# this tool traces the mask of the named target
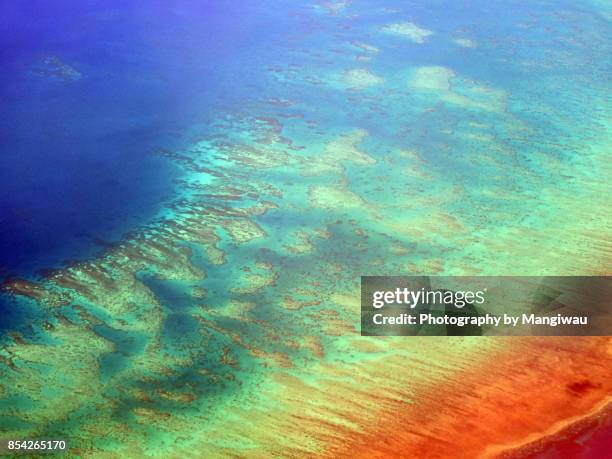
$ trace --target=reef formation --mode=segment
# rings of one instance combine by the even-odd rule
[[[380,457],[404,454],[414,457],[446,457],[455,444],[463,457],[523,454],[567,438],[565,429],[610,416],[612,341],[608,338],[359,337],[359,277],[366,274],[523,275],[609,275],[611,220],[605,192],[610,171],[609,107],[597,105],[606,83],[592,82],[593,72],[603,72],[593,59],[610,43],[574,43],[568,35],[549,31],[547,10],[536,10],[526,28],[550,40],[541,45],[547,57],[530,59],[531,45],[512,34],[512,47],[481,30],[477,47],[463,41],[461,52],[491,51],[525,79],[517,83],[477,76],[479,70],[432,62],[418,54],[397,60],[397,35],[423,47],[442,36],[456,53],[455,33],[425,29],[407,20],[405,10],[384,11],[372,24],[368,5],[328,2],[315,8],[305,5],[291,15],[295,28],[278,47],[279,62],[262,64],[266,92],[216,115],[206,134],[182,150],[156,152],[181,170],[173,198],[150,224],[137,229],[99,257],[48,271],[38,279],[7,279],[1,287],[17,307],[35,308],[41,314],[23,330],[9,332],[0,349],[0,415],[4,438],[68,437],[72,455],[86,457]],[[571,16],[558,14],[558,29],[576,27]],[[311,32],[314,28],[330,38],[323,46]],[[486,66],[486,55],[473,60]],[[371,68],[362,67],[364,52]]]

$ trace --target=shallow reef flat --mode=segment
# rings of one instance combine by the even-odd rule
[[[437,66],[429,66],[427,67],[421,67],[416,70],[413,78],[410,84],[413,87],[419,89],[436,91],[445,93],[451,90],[451,78],[455,76],[455,74],[452,70],[445,67]]]
[[[513,40],[510,51],[481,30],[470,30],[479,47],[458,50],[452,33],[406,30],[424,48],[437,36],[456,52],[484,52],[506,56],[497,79],[483,71],[493,65],[486,53],[467,68],[397,48],[397,40],[380,33],[381,24],[404,24],[411,16],[397,4],[387,11],[348,2],[326,3],[294,10],[287,38],[274,46],[276,62],[261,65],[266,91],[216,113],[206,133],[181,149],[157,152],[181,171],[174,195],[155,221],[134,231],[97,258],[48,271],[38,279],[7,279],[2,288],[15,307],[34,308],[44,317],[7,334],[0,349],[0,402],[5,437],[66,436],[74,457],[328,457],[448,457],[449,444],[460,445],[462,457],[512,457],[563,441],[565,430],[597,416],[609,420],[611,338],[360,337],[359,280],[361,275],[554,275],[609,274],[612,224],[607,206],[611,113],[599,100],[605,84],[575,85],[601,69],[584,70],[579,56],[546,75],[521,74],[527,81],[507,80],[503,69],[517,70],[531,51]],[[363,90],[337,84],[337,76],[355,69],[355,55],[370,53],[373,74],[384,78]],[[605,41],[596,49],[578,47],[573,51],[594,67]],[[550,20],[547,8],[532,13],[541,21]],[[354,43],[371,43],[377,53]],[[544,51],[555,54],[552,45],[543,43]],[[522,33],[542,33],[537,27]]]
[[[475,48],[479,45],[473,40],[468,38],[457,38],[453,41],[458,45],[465,48]]]
[[[502,90],[492,88],[467,80],[458,78],[454,70],[441,66],[417,67],[409,83],[410,87],[429,94],[430,96],[437,97],[442,101],[449,104],[457,105],[463,108],[490,111],[505,111],[507,104],[507,94]]]
[[[369,70],[365,69],[351,69],[344,73],[343,77],[343,81],[348,87],[356,89],[361,89],[366,88],[370,86],[379,84],[384,81],[382,77],[376,75]]]
[[[399,36],[410,40],[418,44],[423,44],[434,32],[428,29],[419,26],[411,22],[403,22],[399,23],[388,24],[381,28],[382,32]]]

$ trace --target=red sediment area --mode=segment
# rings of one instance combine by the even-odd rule
[[[416,390],[413,404],[387,408],[378,418],[387,420],[358,433],[349,429],[337,434],[344,440],[327,452],[329,456],[345,456],[350,451],[351,457],[473,458],[478,457],[533,457],[539,447],[539,455],[549,450],[557,451],[564,457],[572,457],[580,449],[576,441],[581,432],[588,431],[593,452],[600,451],[605,438],[611,438],[612,412],[608,404],[612,399],[612,379],[609,374],[612,363],[612,338],[605,337],[521,338],[505,338],[507,349],[489,362],[459,373],[449,381],[431,386],[424,385]],[[372,397],[376,398],[376,390],[372,390]]]
[[[516,449],[507,451],[500,455],[505,459],[532,459],[545,457],[580,458],[609,458],[612,442],[612,403],[608,403],[604,408],[597,410],[591,415],[579,420],[554,434],[545,437]]]

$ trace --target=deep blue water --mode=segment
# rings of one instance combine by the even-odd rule
[[[170,164],[152,153],[159,147],[177,148],[184,139],[180,134],[198,123],[205,127],[212,107],[222,98],[228,104],[228,94],[240,97],[239,73],[232,68],[239,54],[248,51],[246,44],[251,42],[249,11],[233,2],[206,1],[192,2],[68,1],[4,1],[0,6],[0,175],[0,278],[7,275],[32,276],[39,269],[59,266],[67,260],[82,259],[100,251],[104,244],[118,240],[123,233],[152,218],[163,200],[169,198],[175,172]],[[65,66],[81,74],[80,78],[55,74],[58,66]]]

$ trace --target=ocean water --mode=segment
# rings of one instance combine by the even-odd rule
[[[234,67],[248,51],[248,39],[254,27],[248,9],[227,3],[204,2],[170,5],[166,2],[150,2],[145,7],[139,2],[6,2],[2,7],[2,25],[0,30],[3,52],[1,123],[2,151],[0,157],[0,272],[4,275],[34,276],[37,270],[60,266],[70,260],[85,259],[98,253],[108,244],[118,241],[123,234],[153,219],[161,208],[160,203],[171,198],[172,181],[178,174],[176,168],[153,153],[162,148],[178,148],[193,136],[205,131],[214,104],[231,104],[245,95],[244,74]],[[238,8],[245,16],[243,22],[234,20]]]
[[[347,456],[347,451],[372,446],[372,455],[408,450],[438,457],[447,445],[436,436],[464,442],[466,454],[476,455],[489,446],[514,444],[568,418],[584,415],[608,394],[606,340],[448,339],[436,340],[368,339],[358,336],[360,275],[609,275],[611,221],[608,204],[610,168],[610,15],[606,3],[473,1],[387,1],[101,2],[17,3],[0,6],[5,69],[2,73],[0,185],[0,267],[7,280],[1,300],[0,424],[12,437],[67,436],[75,447],[73,454],[170,457]],[[454,419],[473,412],[481,417],[467,419],[473,429],[516,415],[512,427],[471,432],[480,443],[468,445]],[[566,388],[587,378],[592,389],[580,400]],[[389,424],[389,435],[377,431],[380,418]],[[539,392],[542,378],[551,381],[547,393]]]

